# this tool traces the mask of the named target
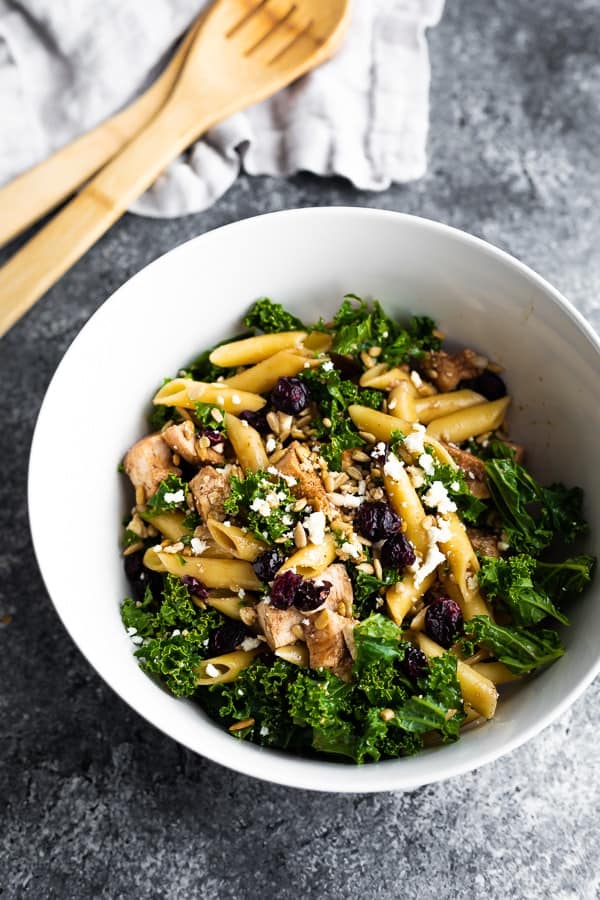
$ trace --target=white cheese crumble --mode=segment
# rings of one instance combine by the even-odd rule
[[[266,737],[269,733],[269,729],[266,725],[262,725],[259,732],[260,736]]]
[[[211,663],[208,663],[205,668],[205,672],[208,677],[213,678],[220,677],[221,673],[219,669]]]
[[[185,490],[181,489],[175,492],[166,492],[163,497],[165,503],[182,503],[185,499],[184,491]]]
[[[244,599],[246,595],[246,591],[242,588],[241,587],[238,591],[238,598],[240,599]]]
[[[190,545],[193,555],[199,555],[205,551],[208,546],[207,542],[200,539],[195,537],[190,540]]]
[[[322,511],[318,511],[311,514],[305,518],[302,524],[308,532],[310,542],[316,545],[319,545],[323,543],[325,536],[325,526],[326,522],[325,515]]]
[[[404,438],[404,445],[411,454],[418,455],[423,454],[425,449],[424,446],[425,426],[418,423],[414,423],[412,432]]]
[[[444,485],[441,481],[434,481],[427,492],[423,494],[422,499],[423,503],[430,508],[434,508],[443,514],[457,511],[457,506],[450,498]]]
[[[137,634],[137,628],[133,626],[129,626],[127,629],[127,633],[130,637],[136,634]]]
[[[425,452],[419,456],[419,464],[423,470],[427,475],[433,475],[435,468],[434,462],[432,456]]]
[[[136,645],[141,645],[143,642],[143,637],[140,635],[135,635],[131,637],[132,642]]]
[[[328,372],[333,370],[334,366],[332,361],[328,360],[323,363],[321,367],[323,371],[324,371]]]
[[[348,542],[344,542],[341,547],[341,551],[354,558],[360,557],[362,553],[362,548],[360,544],[355,544]]]
[[[453,481],[450,486],[453,491],[459,491],[460,489],[460,485],[458,481]]]
[[[271,513],[271,507],[267,501],[268,500],[256,497],[250,505],[250,509],[255,512],[264,517],[268,517]]]
[[[347,494],[342,494],[334,492],[328,493],[328,497],[333,504],[338,507],[357,508],[363,503],[365,499],[364,496],[360,496]]]
[[[410,379],[413,384],[416,388],[420,388],[423,383],[422,378],[416,370],[412,370],[410,373]]]
[[[267,468],[267,472],[276,476],[280,478],[290,487],[291,487],[297,484],[297,479],[294,477],[281,472],[274,466],[270,466]]]
[[[270,435],[266,440],[265,445],[267,453],[272,453],[276,449],[277,443],[274,437]]]
[[[255,649],[260,646],[261,642],[257,637],[248,636],[244,639],[240,645],[241,649],[245,651],[249,651]]]
[[[420,564],[417,560],[413,565],[409,567],[414,574],[414,586],[418,588],[425,578],[436,570],[438,566],[446,561],[446,557],[440,549],[438,545],[439,542],[443,543],[449,540],[451,536],[451,532],[447,523],[443,519],[439,519],[428,527],[425,525],[428,536],[428,545],[424,560]]]
[[[390,452],[384,466],[384,474],[391,478],[394,481],[398,481],[401,479],[404,466],[402,462],[394,453]]]

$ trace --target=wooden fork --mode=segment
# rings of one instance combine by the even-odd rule
[[[155,117],[71,202],[0,270],[0,335],[4,334],[125,211],[131,202],[151,184],[167,164],[209,128],[230,115],[272,95],[332,55],[342,41],[349,18],[349,0],[217,0],[200,25],[170,97]]]

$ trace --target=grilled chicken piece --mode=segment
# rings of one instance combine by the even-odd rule
[[[444,444],[445,448],[466,476],[466,482],[472,494],[481,499],[490,498],[490,494],[487,484],[485,469],[485,465],[483,460],[467,451],[463,450],[452,444]]]
[[[226,466],[222,469],[217,470],[212,465],[205,465],[190,482],[190,488],[192,492],[197,511],[205,523],[209,517],[218,521],[224,521],[227,517],[223,505],[230,492],[230,478],[233,473],[237,474],[239,470],[234,466]]]
[[[259,629],[264,635],[271,650],[294,643],[299,639],[298,635],[301,631],[301,624],[305,615],[294,607],[283,610],[274,607],[263,599],[256,606],[257,622]]]
[[[224,460],[223,443],[214,446],[221,447],[221,451],[212,446],[202,447],[200,443],[201,439],[197,437],[194,425],[189,419],[182,423],[169,425],[160,434],[173,451],[177,453],[188,462],[195,465],[201,465],[206,463],[223,464]]]
[[[171,474],[181,475],[181,470],[171,463],[171,450],[160,434],[154,433],[143,438],[134,444],[125,455],[123,463],[124,469],[136,490],[139,486],[144,489],[146,500],[154,495],[160,484],[164,480]]]
[[[316,582],[329,582],[331,585],[331,589],[327,597],[325,605],[329,609],[351,618],[353,607],[353,594],[352,583],[344,565],[339,563],[334,563],[327,567],[319,576]]]
[[[498,538],[491,532],[485,529],[466,527],[467,535],[476,553],[481,556],[493,557],[498,558],[500,555],[497,544]]]
[[[285,475],[291,476],[296,479],[296,485],[290,487],[291,491],[298,499],[302,497],[306,498],[313,510],[322,511],[328,510],[329,503],[324,485],[308,459],[304,459],[298,452],[299,443],[295,440],[289,446],[283,457],[278,461],[277,466],[278,471]]]
[[[330,669],[337,675],[343,678],[348,677],[352,662],[346,634],[349,625],[357,624],[356,622],[329,609],[325,608],[308,620],[308,624],[303,625],[304,633],[309,653],[309,664],[311,668],[323,667]]]
[[[429,351],[421,363],[421,367],[427,378],[431,380],[441,392],[446,392],[455,390],[460,381],[477,377],[487,367],[487,361],[473,350],[465,349],[455,354],[451,355],[444,351]]]

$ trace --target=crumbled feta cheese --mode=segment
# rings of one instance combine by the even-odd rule
[[[323,363],[321,367],[323,371],[328,372],[333,370],[334,366],[332,361],[328,360]]]
[[[155,545],[151,548],[153,551],[158,553],[163,551],[163,547],[161,543]]]
[[[190,540],[190,545],[193,555],[199,555],[205,551],[208,546],[207,542],[200,539],[195,537]]]
[[[317,511],[307,516],[302,523],[304,527],[308,532],[310,542],[316,545],[319,545],[323,543],[325,536],[325,526],[326,522],[325,515],[322,511]]]
[[[393,480],[398,482],[401,478],[404,465],[402,462],[394,453],[390,452],[384,466],[383,473]]]
[[[271,513],[271,507],[267,501],[267,500],[256,497],[250,505],[250,509],[255,512],[264,517],[268,517]]]
[[[410,379],[414,386],[418,388],[422,386],[423,382],[420,375],[415,369],[410,372]]]
[[[507,542],[503,541],[499,541],[497,544],[497,549],[501,552],[503,552],[508,550],[510,546]]]
[[[143,642],[143,637],[140,635],[135,635],[131,637],[132,642],[136,645],[141,645]]]
[[[384,459],[386,455],[386,443],[379,441],[375,446],[371,452],[371,458],[376,461],[380,459]]]
[[[137,634],[137,628],[130,625],[127,629],[127,633],[130,637],[136,634]]]
[[[418,423],[414,423],[412,432],[404,439],[404,445],[409,452],[416,455],[424,453],[424,446],[425,426]]]
[[[477,590],[478,586],[478,579],[476,574],[472,574],[466,578],[466,585],[469,590],[473,591]]]
[[[387,339],[389,335],[389,333],[387,330],[382,333],[382,337],[383,339]]]
[[[259,732],[260,736],[264,737],[268,735],[269,734],[269,730],[267,726],[263,725],[262,725]]]
[[[238,598],[240,599],[244,599],[246,595],[246,591],[242,588],[241,587],[238,591]]]
[[[181,630],[179,629],[174,629],[172,633],[172,637],[180,636],[181,634]]]
[[[265,447],[268,454],[272,453],[276,449],[277,443],[275,439],[272,435],[269,435],[265,443]]]
[[[291,526],[293,523],[293,519],[291,515],[287,514],[285,514],[282,518],[282,523],[287,526]]]
[[[435,542],[428,546],[426,556],[422,563],[414,573],[414,583],[415,587],[419,587],[426,577],[435,571],[440,564],[444,562],[446,558]]]
[[[459,491],[460,489],[460,484],[457,482],[459,481],[453,481],[450,486],[451,490],[455,491]]]
[[[205,668],[205,673],[208,677],[213,678],[219,677],[221,674],[219,668],[211,663],[208,663]]]
[[[341,551],[354,558],[360,557],[362,553],[362,548],[360,544],[355,544],[348,542],[344,542],[341,547]]]
[[[218,453],[223,453],[224,449],[224,444],[223,442],[219,442],[213,446],[214,451]]]
[[[425,452],[419,456],[419,464],[427,476],[428,475],[433,475],[435,468],[434,462],[432,456],[428,453]]]
[[[182,503],[185,499],[184,491],[185,490],[181,489],[175,492],[165,492],[163,498],[165,503]]]
[[[249,636],[244,639],[240,645],[241,649],[245,651],[249,651],[257,648],[260,644],[260,641],[257,637]]]
[[[271,490],[266,496],[266,501],[272,509],[279,507],[280,503],[280,498],[277,492]]]
[[[297,484],[297,479],[292,476],[286,474],[281,472],[274,466],[270,466],[267,468],[267,472],[280,478],[289,486],[293,486]]]
[[[426,493],[424,493],[421,499],[426,506],[437,509],[442,514],[457,511],[457,506],[450,498],[444,485],[441,481],[434,481]]]
[[[243,419],[241,421],[242,426],[245,427],[249,427],[249,423],[247,420]]]
[[[334,492],[328,493],[328,497],[333,504],[338,507],[357,508],[363,503],[365,498],[360,496],[348,494],[342,494]]]

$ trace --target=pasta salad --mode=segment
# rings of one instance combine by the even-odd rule
[[[462,728],[493,718],[500,691],[564,654],[557,626],[569,624],[564,609],[590,582],[595,559],[584,554],[566,556],[564,549],[586,531],[580,489],[557,484],[542,487],[525,467],[524,448],[509,440],[504,421],[510,401],[499,367],[472,348],[450,353],[432,319],[417,315],[400,324],[375,303],[348,294],[332,320],[308,326],[266,297],[255,303],[244,320],[245,333],[202,354],[155,393],[149,433],[127,451],[122,466],[136,493],[123,535],[124,564],[133,594],[122,603],[121,615],[141,666],[176,696],[193,697],[211,717],[237,738],[296,753],[363,762],[410,755],[433,743],[457,741]]]

